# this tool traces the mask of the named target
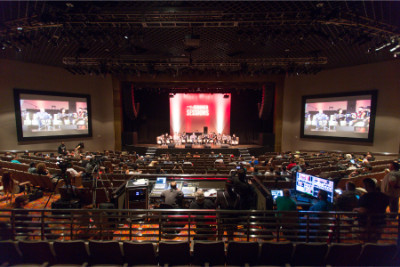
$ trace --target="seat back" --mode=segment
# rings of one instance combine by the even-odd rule
[[[158,261],[157,260],[155,248],[153,244],[154,243],[144,242],[138,242],[125,241],[123,244],[124,258],[124,262],[128,264],[129,266],[134,265],[157,265]]]
[[[48,242],[42,241],[22,241],[18,243],[19,248],[22,254],[24,263],[29,264],[42,264],[47,263],[51,265],[55,263],[55,258],[51,250],[50,245]]]
[[[54,241],[53,246],[57,261],[58,264],[77,264],[81,265],[89,261],[89,257],[85,242],[83,241]]]
[[[360,256],[358,260],[358,265],[363,266],[386,266],[391,265],[392,261],[396,254],[397,250],[397,246],[393,244],[376,244],[368,243],[363,246]]]
[[[260,256],[258,264],[261,265],[271,265],[280,266],[285,265],[290,263],[294,247],[292,242],[265,242],[261,244],[261,249]]]
[[[225,265],[225,247],[223,241],[195,241],[194,245],[193,256],[193,265],[204,265],[208,263],[210,265]]]
[[[357,264],[357,259],[358,259],[357,255],[360,255],[362,247],[361,244],[333,244],[329,246],[329,248],[325,263],[326,265],[337,266],[356,266]]]
[[[189,265],[190,263],[190,248],[189,243],[184,241],[180,242],[168,241],[161,241],[159,244],[159,261],[160,265],[166,265],[164,264],[173,265]]]
[[[292,259],[292,265],[297,266],[319,266],[323,265],[326,254],[328,249],[328,245],[325,243],[301,243],[303,244],[298,244],[295,246],[294,253]]]
[[[4,265],[5,266],[18,264],[22,262],[21,260],[22,256],[19,250],[18,251],[17,243],[13,241],[0,241],[0,265]]]
[[[115,241],[89,241],[90,260],[91,264],[107,264],[122,265],[123,263],[123,258],[119,242]]]
[[[259,243],[257,242],[231,242],[228,244],[227,255],[227,264],[230,265],[243,266],[247,264],[250,265],[256,265],[258,260],[259,252]]]

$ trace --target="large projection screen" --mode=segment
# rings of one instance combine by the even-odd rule
[[[204,127],[208,127],[208,133],[226,134],[230,134],[230,118],[231,94],[209,93],[178,93],[170,96],[170,130],[171,134],[187,132],[185,133],[203,132]]]
[[[91,123],[90,96],[86,95],[52,92],[27,90],[21,89],[14,89],[14,99],[18,140],[20,141],[39,140],[65,138],[82,137],[87,137],[92,136]]]
[[[337,94],[323,95],[303,96],[301,119],[301,137],[305,137],[327,139],[373,142],[374,129],[376,109],[377,91],[364,91],[362,92],[357,92]]]

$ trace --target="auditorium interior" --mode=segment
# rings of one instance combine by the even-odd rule
[[[394,1],[39,1],[0,1],[0,178],[0,266],[254,266],[400,266],[400,169],[400,2]]]

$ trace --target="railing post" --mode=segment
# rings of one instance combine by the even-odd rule
[[[162,219],[161,217],[162,213],[158,211],[159,215],[159,242],[161,241],[162,231]]]
[[[11,219],[10,217],[11,224],[12,240],[16,241],[15,240],[16,231],[15,226],[15,210],[12,210],[11,213]]]
[[[335,224],[336,230],[336,242],[339,243],[341,242],[340,235],[340,227],[341,225],[340,214],[336,214],[336,226]]]
[[[190,237],[191,223],[191,212],[189,212],[188,217],[188,242],[190,242]]]
[[[247,242],[249,242],[250,230],[250,211],[247,211]]]
[[[398,223],[397,226],[398,224],[398,228],[397,231],[398,229],[397,238],[397,246],[400,247],[400,215],[398,212],[397,216],[398,214],[397,218],[399,219],[397,219]]]
[[[281,214],[278,210],[277,213],[273,214],[278,216],[275,216],[276,229],[277,233],[276,234],[277,238],[277,242],[279,242],[280,238],[280,230],[281,220],[280,222],[281,218]]]
[[[44,210],[42,210],[41,213],[41,240],[44,240]]]
[[[309,230],[310,232],[309,226],[309,222],[310,224],[309,219],[309,215],[307,212],[306,217],[306,243],[310,242],[309,241]]]
[[[70,240],[74,240],[73,237],[73,212],[70,212]]]

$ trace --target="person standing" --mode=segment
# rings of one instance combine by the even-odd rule
[[[394,213],[398,213],[399,212],[399,208],[400,186],[400,178],[399,163],[394,161],[389,164],[389,168],[390,172],[386,174],[382,181],[381,186],[381,191],[389,197],[389,204],[390,212]]]
[[[67,149],[65,144],[63,143],[65,142],[61,142],[61,144],[58,148],[58,154],[65,155],[67,154]]]

